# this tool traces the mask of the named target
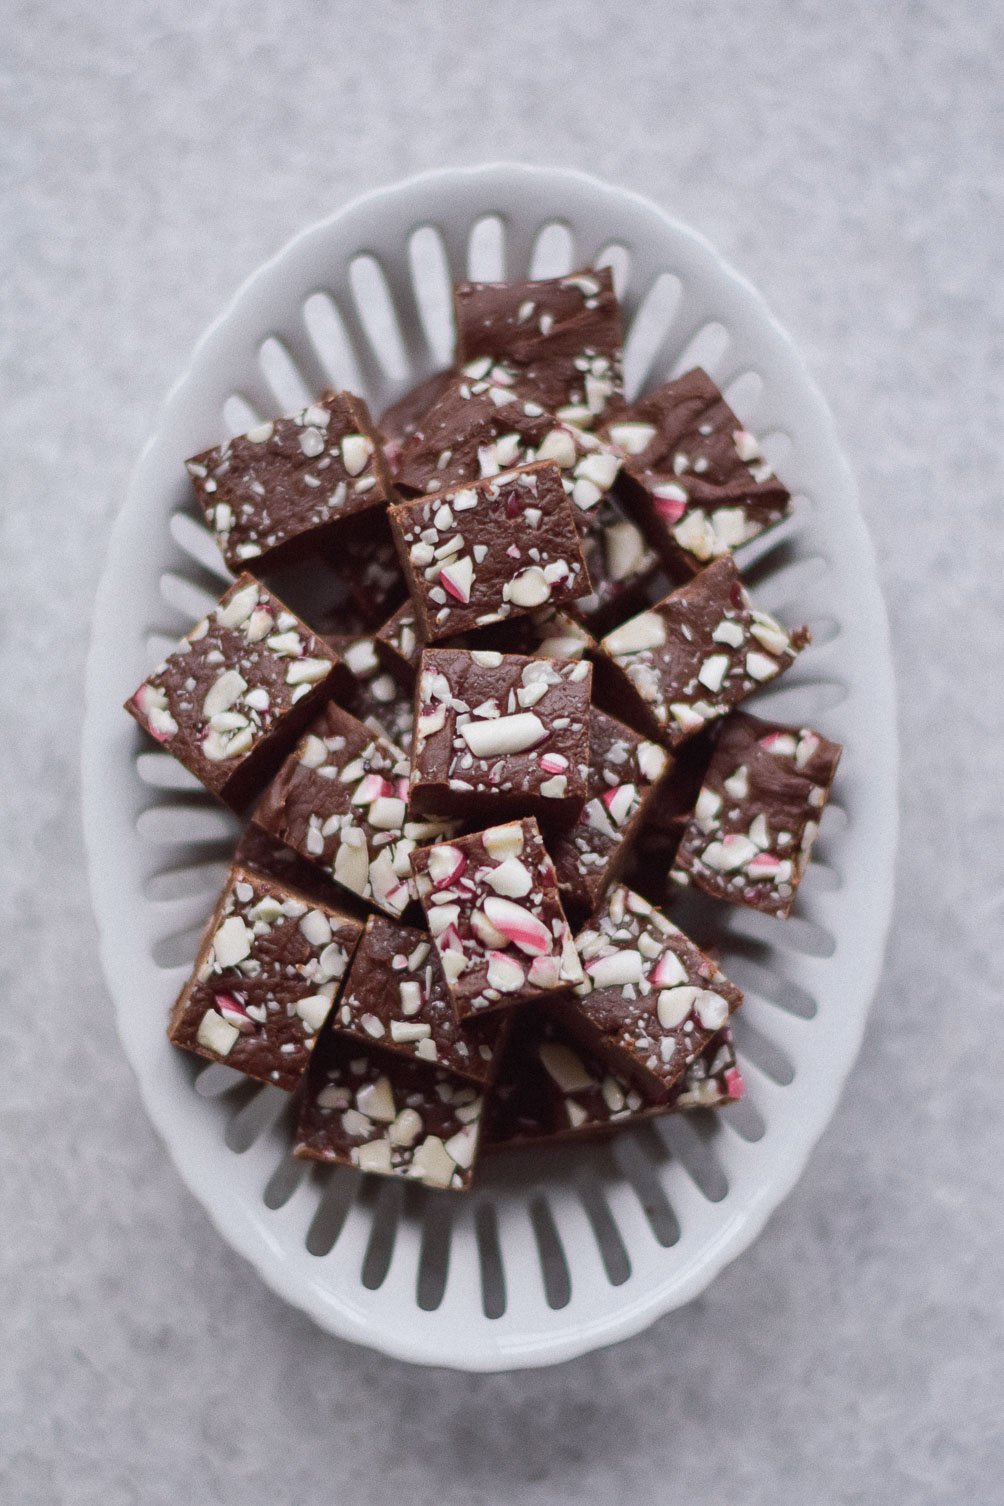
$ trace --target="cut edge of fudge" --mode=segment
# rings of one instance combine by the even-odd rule
[[[730,1028],[725,1024],[680,1076],[664,1103],[649,1103],[629,1078],[614,1071],[553,1017],[531,1005],[520,1013],[505,1053],[495,1089],[486,1104],[482,1141],[483,1154],[608,1138],[615,1131],[672,1113],[717,1108],[741,1100],[745,1090]]]

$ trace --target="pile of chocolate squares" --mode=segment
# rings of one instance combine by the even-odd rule
[[[456,366],[429,379],[374,424],[359,396],[326,391],[301,413],[265,422],[186,463],[196,495],[236,583],[127,702],[142,727],[249,823],[168,1028],[175,1045],[301,1096],[294,1153],[450,1189],[468,1189],[482,1153],[593,1135],[668,1112],[724,1104],[743,1093],[728,1023],[742,994],[658,906],[690,884],[720,899],[786,917],[805,869],[841,749],[810,728],[765,722],[735,708],[794,662],[809,634],[785,628],[750,601],[730,552],[786,516],[792,499],[709,377],[697,368],[628,404],[622,388],[622,323],[609,269],[588,269],[550,281],[456,286]],[[293,610],[305,567],[333,584],[320,608]]]

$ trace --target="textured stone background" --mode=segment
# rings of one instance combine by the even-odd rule
[[[0,1306],[0,1499],[15,1506],[313,1502],[598,1503],[987,1503],[1001,1500],[1003,1058],[1000,1027],[1002,546],[1002,25],[973,0],[597,2],[339,3],[7,3],[0,124],[3,545],[3,1005],[0,1017]],[[360,191],[421,168],[504,157],[581,166],[650,194],[705,232],[761,289],[801,346],[836,412],[878,551],[896,647],[904,760],[899,900],[888,961],[861,1060],[805,1178],[756,1245],[696,1303],[623,1346],[552,1371],[475,1379],[409,1369],[328,1338],[270,1294],[216,1236],[150,1131],[115,1037],[84,885],[77,775],[82,670],[92,595],[130,466],[195,338],[246,274],[295,230]]]

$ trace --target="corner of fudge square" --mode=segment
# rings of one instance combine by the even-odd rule
[[[685,934],[643,898],[622,885],[616,885],[575,941],[585,975],[573,994],[554,1002],[564,1024],[591,1050],[617,1072],[623,1073],[653,1102],[664,1102],[677,1080],[727,1022],[729,1015],[741,1004],[742,994]]]
[[[492,650],[428,649],[423,654],[416,699],[417,712],[410,779],[410,809],[430,815],[471,819],[527,813],[558,823],[573,820],[585,797],[588,772],[591,665],[585,661],[508,655]]]
[[[774,723],[737,711],[723,723],[692,816],[683,833],[670,878],[680,885],[694,884],[711,895],[783,917],[790,913],[799,884],[805,873],[842,750],[840,746],[808,728]]]
[[[396,918],[414,897],[409,857],[417,843],[452,834],[454,825],[430,820],[409,820],[407,810],[409,761],[405,753],[332,701],[327,704],[286,760],[252,813],[253,822],[324,869],[337,884]]]
[[[237,810],[257,795],[319,705],[341,681],[345,670],[336,654],[261,583],[244,574],[227,591],[213,611],[188,634],[128,700],[125,707],[141,726],[222,800]]]
[[[645,1099],[630,1078],[614,1069],[546,1011],[530,1006],[519,1012],[504,1054],[499,1076],[486,1107],[482,1138],[482,1152],[603,1138],[623,1127],[694,1108],[717,1108],[742,1098],[744,1089],[730,1028],[724,1025],[679,1077],[662,1104]]]
[[[299,1082],[362,932],[362,923],[336,908],[260,872],[233,865],[200,946],[192,975],[173,1006],[167,1035],[173,1044],[210,1060],[220,1061],[255,1079],[292,1091]]]
[[[333,1030],[406,1057],[434,1064],[483,1085],[495,1078],[511,1020],[504,1013],[459,1023],[430,934],[416,928],[404,926],[383,916],[371,916],[358,946],[336,1010],[331,1020]]]
[[[413,852],[411,860],[419,895],[458,1019],[557,994],[582,980],[582,970],[560,899],[554,869],[535,819],[525,818]]]
[[[571,828],[549,834],[548,842],[563,899],[590,913],[627,861],[633,844],[645,825],[652,798],[672,764],[667,750],[595,707],[589,707],[589,761],[584,805]]]
[[[698,367],[648,393],[619,412],[601,433],[619,448],[626,462],[617,485],[631,516],[636,517],[672,574],[685,576],[695,573],[712,559],[745,543],[787,516],[791,510],[791,494],[773,473],[754,436],[742,425],[711,378]]]
[[[363,400],[349,393],[329,391],[297,414],[260,423],[246,433],[189,459],[185,464],[200,505],[228,566],[236,573],[253,563],[255,571],[272,569],[316,548],[341,520],[369,508],[384,506],[394,493],[377,434]]]
[[[434,1189],[468,1191],[479,1147],[483,1097],[476,1085],[430,1064],[360,1043],[329,1030],[324,1034],[313,1057],[304,1090],[294,1145],[296,1158],[355,1166],[361,1171],[404,1178]]]
[[[601,642],[596,666],[606,693],[616,701],[626,720],[637,721],[672,748],[684,742],[788,668],[811,639],[807,627],[789,631],[750,601],[731,556],[723,556],[655,605],[611,631]]]
[[[558,418],[588,430],[617,408],[623,399],[623,328],[611,268],[585,268],[554,279],[501,283],[461,282],[453,288],[457,333],[457,362],[467,378],[513,386],[520,396],[536,402]]]
[[[389,517],[415,609],[420,636],[429,643],[534,610],[546,604],[560,604],[588,594],[592,588],[581,551],[574,513],[555,462],[544,461],[489,477],[466,486],[390,507]]]

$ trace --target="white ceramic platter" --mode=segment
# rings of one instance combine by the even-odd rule
[[[412,1361],[481,1371],[549,1364],[626,1337],[697,1294],[752,1240],[793,1185],[830,1116],[856,1052],[879,970],[891,903],[896,818],[894,701],[887,628],[869,543],[829,413],[798,354],[756,293],[698,236],[645,200],[573,172],[502,165],[433,173],[367,196],[302,234],[252,277],[199,344],[140,460],[114,533],[96,608],[88,672],[83,799],[93,896],[121,1036],[150,1114],[184,1178],[226,1239],[274,1289],[334,1333]],[[600,260],[613,264],[629,330],[626,365],[633,392],[700,363],[714,376],[798,500],[794,516],[739,556],[757,603],[813,630],[815,642],[776,689],[757,698],[764,714],[812,724],[847,747],[813,860],[789,922],[709,902],[700,920],[716,927],[726,970],[748,993],[735,1025],[748,1099],[720,1115],[673,1116],[609,1143],[494,1159],[467,1198],[291,1160],[289,1099],[169,1048],[164,1032],[169,1007],[188,970],[237,826],[167,755],[151,751],[120,705],[166,650],[219,595],[228,577],[194,507],[182,460],[260,418],[295,409],[329,383],[361,389],[376,413],[450,355],[450,277],[553,275]]]

